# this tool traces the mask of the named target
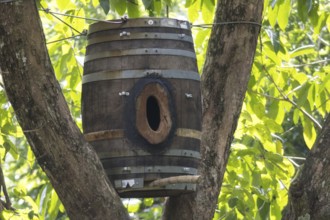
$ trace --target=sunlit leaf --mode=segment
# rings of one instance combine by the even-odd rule
[[[291,52],[290,53],[290,58],[293,58],[298,56],[307,55],[315,52],[315,46],[313,45],[306,45],[301,47],[300,47]]]
[[[132,18],[136,18],[140,16],[140,13],[138,3],[137,3],[134,1],[128,1],[127,6],[127,12],[129,17]]]
[[[302,121],[303,129],[303,135],[306,145],[311,149],[316,139],[317,135],[316,131],[314,127],[314,125],[311,121],[311,120],[306,117],[301,117]]]
[[[283,3],[279,5],[277,21],[279,26],[282,30],[285,30],[287,26],[289,19],[290,12],[291,8],[291,0],[284,0],[281,2]]]

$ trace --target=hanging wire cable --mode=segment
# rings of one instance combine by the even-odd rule
[[[251,21],[229,21],[227,22],[222,22],[206,24],[191,24],[192,27],[207,28],[212,28],[214,26],[219,25],[223,25],[240,24],[248,24],[255,25],[260,27],[263,26],[259,23]]]
[[[124,23],[128,21],[128,17],[123,17],[119,20],[113,21],[98,19],[79,16],[57,12],[52,11],[48,8],[44,8],[41,4],[41,9],[39,9],[39,10],[51,15],[69,27],[74,31],[78,33],[79,33],[79,35],[75,35],[71,37],[64,38],[59,40],[52,41],[46,43],[49,44],[54,43],[66,40],[71,39],[82,36],[86,36],[87,34],[87,30],[84,30],[81,32],[76,29],[71,25],[66,22],[62,19],[56,15],[69,17],[73,18],[87,20],[101,22],[115,24],[119,24]],[[251,21],[229,21],[227,22],[222,22],[206,24],[191,24],[191,27],[202,28],[212,28],[213,26],[220,25],[244,24],[246,24],[255,25],[260,27],[263,26],[259,23]],[[167,10],[167,17],[169,16],[168,13],[168,7]]]
[[[63,23],[69,27],[73,30],[80,34],[82,34],[82,33],[66,22],[54,14],[51,14],[51,15]]]
[[[45,8],[41,6],[43,8],[38,10],[43,11],[45,11],[43,12],[49,13],[53,15],[57,15],[69,17],[80,19],[94,21],[102,22],[106,23],[119,24],[123,23],[127,21],[127,17],[124,17],[120,19],[122,20],[114,21],[104,20],[100,19],[90,18],[79,16],[72,15],[63,13],[55,12],[51,11],[49,8]]]
[[[66,40],[73,39],[79,37],[83,37],[81,36],[85,37],[87,34],[87,30],[84,30],[81,34],[72,36],[70,37],[64,38],[57,40],[48,42],[45,44],[50,44],[60,42]]]
[[[52,12],[51,13],[49,9],[46,9],[42,6],[41,5],[42,9],[41,10],[52,15],[53,17],[57,19],[64,24],[70,28],[74,31],[80,34],[76,35],[72,35],[74,36],[64,38],[57,40],[49,42],[46,43],[49,44],[58,42],[70,39],[73,39],[77,37],[83,36],[87,36],[87,31],[85,28],[83,31],[79,31],[71,25],[66,22],[62,19],[57,16]]]

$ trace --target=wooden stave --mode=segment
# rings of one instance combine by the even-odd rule
[[[84,75],[91,74],[95,73],[95,66],[98,67],[102,66],[103,63],[103,69],[96,69],[99,70],[111,70],[115,71],[120,70],[144,69],[149,68],[154,66],[152,64],[157,62],[157,67],[161,69],[168,69],[173,68],[173,66],[169,67],[166,63],[170,63],[174,65],[177,69],[189,70],[197,72],[196,60],[191,58],[176,56],[157,55],[155,56],[147,55],[143,55],[143,59],[140,55],[135,56],[134,55],[127,57],[118,57],[102,58],[95,60],[86,62],[84,69]],[[118,91],[129,91],[133,86],[138,79],[117,79],[115,80],[108,80],[104,82],[101,82],[101,84],[108,84],[105,88],[109,87],[115,89],[116,87]],[[149,196],[154,196],[159,194],[163,194],[163,192],[168,191],[166,195],[174,194],[183,192],[181,190],[177,190],[174,188],[170,190],[161,189],[157,190],[151,189],[142,190],[138,190],[140,193],[144,191],[148,192]],[[151,174],[149,173],[141,175],[148,179],[152,178],[163,178],[175,175],[182,175],[185,173],[179,172],[177,173],[168,173],[170,174],[163,173],[157,174],[158,173]],[[167,42],[167,44],[171,44],[173,42],[180,42],[172,45],[190,45],[190,49],[189,47],[185,48],[189,51],[194,51],[192,44],[188,42],[182,43],[178,40],[174,40],[162,39],[160,40],[156,39],[160,42]],[[177,79],[170,79],[171,84],[181,86],[181,83],[185,85],[181,88],[189,88],[191,80],[187,80],[183,79],[176,82]],[[113,106],[117,107],[118,112],[122,111],[124,103],[120,101],[122,97],[116,99]],[[105,127],[108,129],[119,129],[124,127],[124,124],[118,122],[112,127]],[[87,47],[91,48],[98,44],[101,48],[107,44],[118,43],[119,41],[114,42],[106,42],[94,44]],[[121,196],[126,195],[132,195],[136,194],[136,189],[132,189],[131,193],[126,190],[124,192],[120,192]],[[200,91],[199,89],[194,96],[198,99],[197,103],[200,102]],[[124,121],[121,115],[117,113],[116,118],[121,118],[118,120],[122,122]],[[183,96],[179,99],[176,98],[176,104],[181,102],[184,98]],[[102,128],[93,126],[95,127],[91,130],[87,131],[96,131]],[[84,95],[86,93],[85,88],[89,86],[84,84],[83,93]],[[99,84],[99,82],[94,82],[90,85],[100,88],[94,84]],[[130,177],[122,174],[119,178],[126,178]],[[116,91],[112,92],[113,97],[118,95]],[[111,63],[111,66],[105,66],[104,68],[104,63]],[[197,167],[198,161],[196,158],[195,164],[192,166]],[[98,143],[92,143],[97,150]],[[120,43],[124,42],[130,42],[125,39],[120,41]],[[90,63],[94,63],[94,67],[89,67]],[[118,66],[113,66],[114,63],[121,64]],[[201,126],[197,126],[197,130],[201,130]],[[196,146],[199,145],[200,140],[197,140],[198,144],[194,143]],[[125,156],[116,160],[124,160]],[[98,32],[94,32],[94,37],[97,36]],[[174,137],[174,143],[178,138],[179,137]],[[125,84],[124,88],[118,85]],[[184,32],[190,32],[190,30],[183,30]],[[131,29],[127,28],[124,30],[128,31]],[[109,149],[112,145],[108,143]],[[110,177],[114,177],[117,175],[110,175]],[[137,60],[134,62],[130,62],[134,59]],[[124,137],[122,141],[127,141]],[[194,150],[199,152],[199,148]],[[115,86],[109,86],[110,83]],[[151,155],[149,156],[152,158],[155,156]],[[194,82],[191,84],[198,83],[200,82]],[[130,150],[133,147],[135,146],[130,146]],[[140,62],[142,58],[144,62]],[[202,118],[198,115],[198,119]],[[187,166],[183,166],[183,168],[187,168]],[[126,48],[130,48],[127,45]],[[160,63],[165,65],[159,65]],[[183,31],[182,30],[178,29],[179,31]],[[105,120],[110,120],[108,119],[102,119]]]

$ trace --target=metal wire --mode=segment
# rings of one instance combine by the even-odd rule
[[[127,17],[120,18],[122,19],[118,21],[101,20],[103,19],[88,18],[86,17],[72,15],[63,13],[55,12],[52,11],[48,8],[46,8],[46,9],[42,7],[42,9],[38,9],[47,13],[49,13],[55,15],[57,15],[69,17],[80,19],[93,21],[97,21],[106,23],[119,24],[123,23],[127,21]]]
[[[214,26],[219,25],[223,25],[240,24],[246,24],[255,25],[260,27],[263,26],[259,23],[250,21],[229,21],[227,22],[222,22],[207,24],[191,24],[192,27],[207,28],[212,28]]]
[[[51,14],[51,15],[78,33],[80,34],[78,35],[77,35],[50,42],[47,42],[47,44],[55,43],[69,39],[71,39],[82,36],[86,36],[88,31],[84,30],[81,32],[76,29],[72,26],[57,16],[56,15],[69,17],[79,19],[94,21],[108,23],[115,24],[119,24],[127,22],[128,18],[126,17],[121,18],[121,20],[115,21],[104,20],[100,19],[90,18],[68,14],[57,12],[52,11],[48,8],[44,8],[41,4],[41,9],[38,10]],[[250,21],[231,21],[227,22],[222,22],[206,24],[191,24],[191,27],[204,28],[211,28],[216,25],[221,25],[242,24],[246,24],[255,25],[260,27],[263,26],[259,23]],[[168,7],[167,9],[167,18],[168,16]]]
[[[48,42],[45,44],[50,44],[60,42],[65,40],[72,39],[83,36],[86,36],[88,34],[86,33],[85,35],[84,31],[82,34],[76,35],[70,37],[64,38],[57,40]]]

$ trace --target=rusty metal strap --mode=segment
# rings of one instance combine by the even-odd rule
[[[92,141],[109,139],[113,139],[124,138],[125,134],[123,129],[116,129],[112,130],[106,130],[88,133],[84,134],[85,140],[88,141]],[[200,140],[201,138],[201,131],[195,130],[194,129],[178,128],[176,131],[175,136],[192,138]]]
[[[112,130],[106,130],[95,132],[93,132],[85,134],[84,135],[86,141],[92,141],[108,139],[114,139],[123,138],[124,136],[124,130],[122,129],[116,129]]]
[[[155,40],[159,39],[164,40],[171,40],[186,41],[192,43],[193,43],[193,40],[191,36],[183,34],[167,33],[156,33],[158,32],[151,33],[145,32],[147,33],[137,33],[123,32],[119,34],[111,34],[103,36],[92,38],[88,40],[88,45],[107,42],[116,41],[131,40],[150,39]]]
[[[193,80],[200,81],[200,77],[199,73],[195,71],[191,71],[179,70],[171,69],[173,70],[134,70],[112,71],[103,71],[91,73],[84,75],[82,81],[83,84],[91,82],[108,80],[121,79],[128,79],[141,78],[147,76],[151,74],[163,77],[163,78],[172,79],[180,79]]]
[[[176,131],[176,136],[183,137],[193,138],[196,139],[201,140],[201,131],[192,129],[182,128],[178,128]]]
[[[127,56],[131,56],[138,55],[136,56],[147,55],[166,55],[175,56],[188,57],[194,59],[196,59],[196,54],[193,52],[185,50],[174,49],[150,48],[141,48],[137,49],[121,50],[106,51],[93,54],[85,56],[85,63],[93,60],[105,58],[118,57]]]

